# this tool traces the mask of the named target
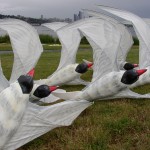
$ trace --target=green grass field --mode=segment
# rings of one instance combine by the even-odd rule
[[[102,101],[97,102],[93,105],[84,111],[74,122],[71,126],[58,128],[55,129],[19,148],[19,150],[150,150],[150,110],[149,112],[150,105],[150,101],[141,99],[141,100],[120,99],[116,100]],[[60,52],[54,52],[52,53],[48,52],[44,52],[41,58],[36,67],[35,79],[45,78],[56,70],[60,57]],[[10,71],[12,67],[13,55],[9,54],[1,56],[2,62],[2,66],[5,74],[8,79],[10,75]],[[79,51],[77,57],[77,61],[81,62],[83,58],[88,60],[92,60],[92,53],[91,49],[86,51]],[[138,46],[134,46],[128,56],[128,61],[138,63]],[[150,85],[146,85],[133,90],[141,93],[150,92]],[[61,87],[68,91],[72,91],[81,90],[84,86],[65,86]],[[92,75],[92,71],[90,71],[82,77],[86,80],[90,80]]]
[[[60,50],[61,49],[61,45],[57,44],[44,44],[43,47],[44,50]],[[0,43],[0,51],[3,50],[3,51],[8,50],[12,50],[11,44],[7,43]],[[81,49],[84,49],[91,48],[90,45],[86,44],[82,44],[78,47]]]

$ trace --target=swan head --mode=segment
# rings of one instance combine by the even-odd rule
[[[142,69],[138,70],[133,69],[125,71],[121,79],[121,82],[125,84],[129,84],[129,85],[134,83],[138,80],[140,75],[141,75],[147,71],[147,69]]]
[[[34,92],[33,95],[39,99],[44,98],[50,95],[51,92],[57,89],[57,86],[51,86],[45,85],[41,85],[37,87]]]
[[[89,68],[92,67],[93,63],[90,63],[84,62],[80,64],[76,67],[75,71],[82,74],[88,71]]]
[[[126,70],[130,70],[136,67],[138,67],[138,64],[124,63],[126,64],[122,67]]]

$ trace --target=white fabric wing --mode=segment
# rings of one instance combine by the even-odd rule
[[[80,23],[80,21],[77,23],[78,22],[70,24],[64,27],[57,31],[57,34],[62,46],[60,62],[58,67],[57,70],[61,69],[63,67],[67,66],[67,65],[76,63],[76,56],[77,52],[82,36],[78,30],[77,29],[78,23]]]
[[[72,81],[67,83],[66,85],[76,85],[80,84],[84,85],[88,85],[90,82],[82,80],[81,78],[76,78],[76,79]]]
[[[117,55],[119,47],[119,45],[121,37],[120,33],[116,28],[114,25],[107,21],[102,19],[95,19],[91,24],[87,24],[86,22],[86,26],[79,27],[79,29],[85,37],[86,37],[93,49],[93,59],[94,63],[93,70],[93,75],[92,82],[108,73],[112,71],[119,71],[117,61]]]
[[[150,26],[150,19],[148,18],[144,18],[143,20]]]
[[[10,38],[14,54],[14,62],[11,76],[10,81],[10,83],[14,82],[20,75],[25,74],[33,68],[34,68],[43,50],[39,37],[36,30],[30,25],[27,23],[20,20],[14,19],[3,19],[1,20],[0,21],[0,28],[7,31],[8,34]]]
[[[57,33],[57,29],[58,30],[67,25],[69,24],[65,22],[55,22],[51,23],[46,23],[42,25],[52,30]],[[76,79],[66,84],[69,85],[76,85],[81,84],[86,85],[90,83],[88,82],[87,82],[79,78],[77,79]],[[64,52],[65,51],[65,53],[67,53],[67,49],[66,52],[64,49],[63,51],[63,48],[62,47],[63,54]],[[63,64],[66,64],[62,66],[64,66],[68,65],[65,63]],[[70,51],[70,48],[68,48],[68,51]],[[68,44],[66,41],[66,46]],[[63,39],[64,37],[65,36],[62,37]],[[68,61],[66,60],[65,60],[66,62]],[[71,56],[71,51],[70,54]],[[61,67],[61,62],[60,65]],[[58,68],[57,71],[59,68],[58,66]],[[49,78],[52,76],[48,77]],[[59,37],[61,38],[61,36]],[[71,38],[70,40],[72,40]],[[74,55],[76,55],[75,53]],[[76,59],[76,56],[75,57]],[[69,63],[68,64],[69,66]]]
[[[57,32],[55,31],[67,25],[69,23],[63,22],[53,22],[51,23],[46,23],[41,25],[44,26],[54,31],[55,32]]]
[[[150,64],[150,34],[147,33],[150,33],[150,28],[146,22],[141,18],[134,14],[130,12],[125,11],[113,8],[102,6],[98,6],[99,8],[115,15],[122,18],[132,22],[134,28],[138,38],[140,42],[139,59],[139,67],[142,68],[148,67]]]
[[[120,98],[118,99],[122,98],[137,99],[146,99],[150,98],[150,94],[144,94],[142,95],[134,92],[127,88],[124,90],[119,92],[115,95],[113,96],[100,99],[98,100],[105,100],[116,99]]]
[[[26,112],[24,116],[21,124],[17,131],[9,142],[9,143],[6,144],[4,148],[6,150],[12,150],[16,149],[21,146],[38,137],[53,129],[57,127],[64,126],[68,126],[76,119],[79,114],[89,106],[92,104],[92,103],[85,100],[80,100],[82,101],[67,101],[59,103],[54,105],[48,106],[38,106],[31,103],[30,102],[28,106]]]
[[[113,18],[108,16],[101,13],[90,10],[88,10],[84,9],[85,14],[86,13],[90,16],[98,17],[106,20],[109,21],[117,27],[121,34],[121,39],[119,48],[118,53],[118,63],[125,62],[127,55],[129,51],[133,44],[133,41],[131,33],[127,30],[128,29],[117,20]]]
[[[61,69],[61,68],[73,63],[73,62],[75,63],[76,62],[75,58],[76,58],[76,51],[78,50],[79,43],[81,39],[81,37],[77,32],[77,35],[79,35],[79,42],[77,39],[77,44],[75,43],[72,41],[71,40],[73,39],[72,37],[69,41],[68,41],[63,40],[65,39],[64,34],[63,36],[61,35],[60,34],[59,38],[63,38],[58,40],[63,41],[64,41],[62,44],[62,51],[61,49],[62,53],[60,54],[64,56],[61,56],[61,60],[57,69],[57,70]],[[52,23],[47,23],[42,25],[45,26],[57,33],[57,29],[58,30],[67,25],[69,23],[61,22],[56,22]],[[69,85],[76,85],[80,84],[87,85],[90,83],[88,82],[87,82],[79,78],[75,79],[72,81],[66,84]],[[71,51],[71,50],[74,51],[75,51],[75,53],[73,53],[72,58],[71,57],[69,62],[68,60],[69,59],[65,56],[69,56],[69,58],[72,52]],[[75,47],[75,48],[72,49],[72,46],[71,47],[67,47],[67,44],[69,44],[72,45],[74,44],[72,44],[73,42],[74,43]],[[47,78],[51,78],[51,74],[50,76]],[[71,44],[68,42],[70,41],[71,42]],[[58,71],[54,72],[54,75],[56,72]],[[67,35],[69,36],[68,33]],[[77,37],[78,40],[78,36]],[[68,52],[68,55],[67,54]]]

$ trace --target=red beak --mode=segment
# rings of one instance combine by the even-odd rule
[[[146,69],[139,69],[141,70],[136,70],[136,72],[137,72],[139,76],[146,72],[148,70]]]
[[[59,86],[49,86],[49,88],[51,92],[56,90],[58,87]]]
[[[134,68],[140,66],[137,64],[133,64]]]
[[[33,77],[35,72],[34,68],[28,72],[27,75],[31,76],[32,77]]]
[[[92,67],[93,65],[93,63],[87,63],[88,68]]]

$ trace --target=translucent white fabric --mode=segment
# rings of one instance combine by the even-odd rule
[[[59,103],[54,105],[48,106],[38,106],[34,104],[29,103],[27,109],[20,126],[17,131],[8,143],[5,145],[4,150],[12,150],[16,149],[21,146],[38,137],[53,129],[57,127],[64,126],[69,126],[76,118],[82,111],[92,104],[90,102],[83,100],[79,101],[67,101]]]
[[[150,56],[149,58],[150,54],[150,34],[147,33],[150,33],[150,27],[148,25],[143,19],[136,15],[130,12],[117,9],[103,6],[98,6],[99,8],[111,13],[117,16],[132,22],[134,29],[140,42],[139,55],[139,67],[141,68],[145,68],[149,66],[150,66]]]
[[[73,23],[71,23],[57,30],[56,32],[61,43],[62,44],[61,57],[59,65],[57,69],[58,70],[66,66],[71,64],[75,64],[76,62],[76,56],[79,45],[82,37],[83,37],[81,33],[77,29],[79,25],[85,24],[86,20],[87,19],[82,19],[84,20],[80,20]],[[51,29],[52,29],[51,26],[51,22],[50,24],[46,26],[49,27]]]
[[[41,25],[44,26],[54,31],[55,32],[57,32],[55,31],[67,25],[69,23],[63,22],[53,22],[51,23],[46,23]]]
[[[1,139],[0,143],[2,146],[5,145],[4,149],[9,150],[13,150],[38,137],[54,128],[62,126],[66,126],[70,125],[77,116],[85,109],[93,103],[83,100],[76,102],[77,101],[63,102],[59,103],[49,106],[39,106],[30,102],[26,103],[29,99],[29,94],[23,106],[14,107],[17,105],[12,101],[17,101],[21,102],[27,94],[22,94],[21,89],[17,91],[12,85],[17,83],[12,83],[9,88],[9,83],[4,76],[1,67],[0,69],[0,78],[1,84],[0,82],[1,87],[0,100],[1,98],[0,104],[0,108],[7,112],[8,110],[8,116],[14,114],[10,112],[12,107],[17,110],[23,110],[16,114],[19,115],[15,118],[16,122],[17,131],[15,127],[13,132],[9,132],[12,134],[8,135],[0,128],[1,135]],[[28,24],[19,20],[7,19],[0,21],[0,27],[6,30],[10,37],[13,48],[14,56],[15,54],[14,60],[14,64],[12,74],[11,83],[15,80],[22,74],[26,74],[30,69],[34,68],[43,49],[42,49],[37,32]],[[56,101],[59,99],[51,94],[49,97],[39,100],[45,103],[51,103]],[[1,113],[0,119],[1,117],[5,123],[7,117]],[[7,108],[3,107],[7,101],[9,99],[11,106],[7,104]],[[61,93],[66,91],[65,90],[55,90]],[[12,122],[16,115],[10,117],[9,122],[12,118]],[[25,115],[24,112],[24,108],[26,108]],[[18,71],[15,75],[14,71]],[[11,130],[11,128],[8,127],[8,130]],[[22,98],[20,95],[21,92]]]
[[[100,19],[100,23],[99,21],[97,25],[95,22],[90,25],[88,25],[85,27],[79,27],[79,29],[85,37],[86,37],[93,49],[93,55],[94,65],[93,69],[94,73],[93,74],[92,83],[87,86],[83,91],[85,94],[85,90],[89,96],[91,92],[92,94],[92,89],[96,91],[98,91],[93,94],[92,98],[96,97],[95,99],[99,96],[98,100],[105,99],[106,96],[107,98],[108,99],[121,97],[140,98],[138,97],[145,98],[147,97],[138,94],[131,91],[127,88],[128,87],[126,84],[126,89],[123,85],[120,81],[121,81],[119,69],[119,64],[117,60],[118,51],[120,51],[120,47],[119,47],[121,39],[123,35],[121,35],[122,30],[118,30],[121,28],[118,28],[118,24],[114,23],[112,24],[110,19],[108,23],[105,19],[104,21]],[[122,88],[121,92],[115,93],[119,87]],[[118,73],[114,75],[113,71],[117,71]],[[115,77],[116,78],[120,79],[115,81]],[[96,88],[100,88],[99,90]]]
[[[150,18],[144,18],[143,20],[150,26]]]
[[[59,27],[61,28],[58,28],[58,25],[54,30],[53,25],[58,24],[56,23],[46,23],[48,24],[43,24],[43,26],[45,26],[49,28],[50,29],[51,29],[56,32],[61,43],[62,47],[61,53],[61,57],[58,68],[56,69],[58,70],[66,66],[71,64],[75,64],[76,62],[76,55],[80,42],[80,41],[82,37],[80,33],[77,29],[78,23],[72,23],[64,26],[64,23],[59,23]],[[47,77],[49,78],[52,76]],[[55,30],[56,29],[58,30]]]
[[[104,24],[105,24],[102,19],[100,20],[97,18],[92,17],[94,18],[89,18],[81,20],[63,27],[58,30],[57,29],[57,34],[62,44],[62,46],[61,59],[58,67],[58,71],[61,68],[66,66],[70,64],[74,64],[76,60],[76,55],[80,42],[82,36],[83,36],[81,32],[79,32],[78,28],[81,27],[89,27],[91,23],[92,24],[93,24],[97,22],[97,25],[95,26],[102,26],[103,29]],[[129,33],[127,31],[128,36],[130,40],[125,45],[129,46],[126,48],[122,43],[122,49],[124,48],[125,50],[125,47],[128,51],[129,47],[131,47],[132,43],[131,37]],[[101,45],[98,46],[102,46],[103,43],[105,46],[106,40],[106,38],[110,38],[106,36],[108,35],[106,33],[101,39],[101,41],[99,41]],[[115,58],[114,60],[113,58],[117,56],[117,54],[112,52],[115,52],[111,50],[109,51],[111,52],[105,52],[112,57],[113,62],[115,60],[115,62],[112,64],[116,63],[116,62]],[[98,69],[100,65],[98,65],[97,64],[93,66],[96,67],[97,65],[97,70]],[[109,41],[107,44],[112,42],[113,41]],[[107,23],[105,29],[107,30]],[[113,69],[116,70],[115,65]],[[96,74],[96,71],[94,71],[94,74]],[[110,67],[111,69],[111,66],[107,66]],[[123,50],[122,54],[124,52]],[[126,53],[123,54],[126,55]],[[105,72],[104,70],[103,74]],[[50,75],[49,79],[51,77]],[[103,22],[103,25],[100,24],[102,24]],[[121,27],[124,28],[126,27]],[[109,33],[109,28],[108,31]],[[125,28],[124,30],[126,31]],[[118,48],[119,50],[119,45]],[[112,39],[114,39],[113,37]],[[99,70],[101,70],[100,68]],[[93,31],[94,33],[94,30]],[[112,48],[113,50],[113,47]]]
[[[127,21],[118,20],[121,22],[121,23],[127,25],[125,24],[130,25],[132,25],[132,22],[130,21],[125,20]],[[142,18],[146,23],[150,26],[150,18]]]
[[[3,148],[9,141],[15,133],[17,130],[20,124],[21,124],[22,118],[24,114],[29,98],[29,94],[23,94],[20,86],[18,82],[17,81],[13,83],[8,87],[6,88],[0,93],[0,130],[0,149],[4,149]]]
[[[58,68],[57,69],[53,74],[48,77],[48,79],[54,78],[52,77],[57,75],[60,70],[68,66],[69,65],[76,64],[76,56],[77,52],[82,36],[78,30],[77,31],[78,24],[82,23],[84,21],[77,21],[77,22],[66,25],[65,23],[60,22],[43,24],[43,26],[45,26],[52,30],[56,32],[56,34],[57,34],[62,46],[61,53],[61,57]],[[81,79],[80,80],[80,75],[78,76],[72,80],[71,80],[67,83],[64,84],[72,85],[76,85],[81,84],[86,85],[90,83],[85,81]],[[39,82],[38,80],[37,83]]]
[[[111,22],[111,23],[115,25],[120,32],[121,34],[120,47],[119,45],[118,55],[117,57],[119,65],[121,70],[123,70],[123,66],[126,60],[127,55],[129,51],[133,44],[133,41],[131,33],[130,33],[124,25],[117,20],[106,15],[102,14],[101,13],[90,10],[88,10],[84,9],[84,12],[88,14],[90,16],[98,17],[106,20]]]
[[[39,37],[36,30],[30,25],[27,23],[23,21],[15,19],[1,19],[0,22],[0,28],[6,31],[7,31],[8,34],[10,38],[12,47],[14,54],[14,60],[12,72],[10,80],[10,83],[14,82],[20,75],[25,74],[31,70],[36,64],[43,50]]]
[[[95,19],[95,20],[90,23],[91,24],[86,23],[86,26],[80,27],[79,28],[79,29],[85,37],[86,37],[93,49],[93,62],[94,64],[93,69],[93,73],[92,82],[101,77],[112,71],[119,71],[117,61],[117,55],[120,41],[121,37],[120,32],[116,29],[114,25],[107,21],[102,19]]]
[[[131,98],[149,98],[150,96],[142,95],[140,95],[129,90],[129,85],[126,85],[121,82],[121,79],[125,71],[119,71],[119,65],[117,59],[120,43],[122,37],[120,32],[122,30],[118,30],[118,26],[116,24],[101,18],[91,18],[84,20],[84,24],[78,25],[78,30],[86,37],[93,49],[93,59],[94,61],[92,82],[85,88],[81,91],[74,92],[60,93],[54,92],[54,95],[63,99],[68,100],[72,99],[73,100],[77,100],[84,99],[90,101],[101,100],[105,99],[124,98],[122,97]]]
[[[146,68],[147,70],[147,72],[139,78],[139,80],[135,83],[130,86],[130,88],[136,87],[139,86],[150,83],[150,34],[147,33],[150,33],[150,27],[143,19],[136,15],[130,12],[113,8],[103,6],[99,6],[100,8],[113,14],[117,16],[132,22],[133,26],[139,40],[139,67],[142,68]]]

